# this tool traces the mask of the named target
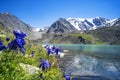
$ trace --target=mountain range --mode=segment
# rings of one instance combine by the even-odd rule
[[[33,28],[29,25],[20,20],[18,20],[20,19],[15,16],[7,12],[2,12],[4,13],[0,13],[0,26],[4,26],[10,30],[18,29],[26,32],[30,32],[32,29]]]
[[[1,31],[2,33],[6,33],[6,31],[10,31],[11,32],[16,29],[16,30],[20,30],[26,32],[28,36],[26,36],[30,39],[36,39],[41,38],[41,36],[39,32],[33,32],[32,26],[31,26],[28,24],[27,24],[19,19],[19,18],[15,16],[10,13],[6,12],[2,12],[1,14],[0,12],[0,25]],[[2,30],[3,29],[5,30]]]
[[[13,30],[18,29],[27,33],[29,39],[35,40],[42,39],[43,43],[46,39],[46,41],[52,41],[53,36],[54,37],[60,42],[66,39],[68,39],[69,41],[70,36],[69,36],[65,38],[64,35],[65,34],[73,34],[78,33],[76,34],[84,33],[92,36],[97,38],[104,42],[107,42],[111,44],[119,44],[120,42],[120,18],[118,18],[111,20],[104,18],[99,17],[93,18],[67,18],[69,19],[60,18],[54,22],[53,23],[53,24],[49,26],[42,29],[38,28],[35,28],[24,22],[20,20],[20,19],[13,15],[7,12],[2,12],[4,13],[0,13],[0,33],[12,33]],[[72,36],[71,37],[71,44],[73,40],[74,42],[78,41],[79,42],[76,37]],[[47,35],[45,35],[50,33],[60,33],[59,36],[55,35],[56,34]],[[89,39],[88,38],[86,43],[90,43]],[[61,37],[61,41],[59,41],[59,37]],[[43,33],[43,37],[42,35]],[[49,36],[49,40],[48,38]],[[83,37],[84,39],[84,36]]]
[[[47,32],[48,33],[74,33],[78,31],[71,23],[70,25],[70,21],[69,23],[66,19],[60,18],[60,19],[52,24],[49,28]]]
[[[71,18],[65,19],[61,18],[54,22],[49,28],[47,32],[48,33],[58,33],[59,32],[64,33],[79,32],[83,33],[84,31],[93,30],[94,30],[101,27],[109,27],[117,24],[115,23],[118,23],[119,19],[120,18],[118,18],[111,20],[105,18],[97,17],[95,18]]]

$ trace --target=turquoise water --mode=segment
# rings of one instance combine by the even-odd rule
[[[91,80],[120,80],[120,46],[118,45],[89,45],[73,44],[58,44],[55,46],[60,46],[63,50],[66,49],[64,50],[69,50],[69,52],[65,53],[65,57],[61,58],[60,60],[60,64],[63,72],[64,72],[69,75],[74,76],[72,77],[77,79],[72,79],[75,80],[80,80],[80,78],[78,79],[76,77],[80,76],[84,77],[83,76],[91,77],[89,76],[95,76],[91,78],[93,79],[88,79]],[[94,77],[97,76],[97,78]]]
[[[55,44],[58,46],[62,47],[64,49],[74,50],[79,51],[88,52],[95,53],[93,52],[102,53],[115,54],[119,54],[120,56],[120,45],[89,45],[75,44]]]

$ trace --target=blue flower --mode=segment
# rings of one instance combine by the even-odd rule
[[[47,51],[48,55],[50,55],[51,51],[51,50],[48,46]]]
[[[44,63],[45,67],[48,68],[49,68],[50,65],[48,60],[45,60]]]
[[[21,30],[14,30],[13,32],[17,39],[18,38],[25,38],[26,37],[26,33],[24,32],[19,31]]]
[[[2,40],[0,40],[0,51],[3,50],[7,49],[6,48],[3,44]]]
[[[39,66],[40,69],[41,67],[44,72],[45,68],[45,67],[44,63],[41,63]]]
[[[41,73],[40,73],[40,77],[41,79],[43,74]]]
[[[70,76],[64,74],[64,76],[65,80],[70,80]]]
[[[43,61],[43,59],[41,57],[40,60],[41,64]]]
[[[22,32],[19,30],[14,30],[13,33],[15,36],[17,38],[12,41],[10,41],[12,42],[8,44],[8,48],[13,50],[17,50],[18,47],[19,49],[24,55],[26,52],[26,51],[24,47],[24,46],[26,43],[27,42],[23,39],[26,37],[26,33]]]
[[[56,46],[53,45],[52,47],[52,51],[53,49],[55,52]]]
[[[34,57],[34,55],[35,51],[32,51],[32,57]]]
[[[18,38],[15,39],[15,44],[20,48],[24,48],[23,44],[22,43],[22,39]]]
[[[16,50],[17,49],[17,45],[15,40],[13,40],[13,42],[12,40],[10,44],[9,42],[7,48],[11,49],[12,50]]]
[[[25,32],[21,32],[20,36],[21,38],[25,38],[26,37],[26,33]]]
[[[0,46],[0,51],[3,50],[7,49],[6,48],[5,46]]]
[[[14,30],[13,33],[16,37],[17,39],[19,37],[21,32],[19,31],[21,30]]]
[[[3,43],[0,39],[0,46],[4,45],[3,44]]]
[[[57,47],[55,51],[56,53],[57,56],[60,51],[61,53],[61,48]]]
[[[48,60],[43,61],[41,57],[40,59],[41,65],[40,63],[39,68],[42,68],[43,71],[48,68],[49,68],[50,65]]]
[[[6,41],[9,41],[11,39],[8,37],[7,36]]]

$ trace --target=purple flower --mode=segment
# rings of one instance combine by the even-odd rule
[[[23,46],[26,45],[26,41],[23,39],[21,39],[21,42]]]
[[[3,46],[3,43],[0,39],[0,46]]]
[[[40,63],[39,68],[42,68],[43,71],[48,68],[49,68],[50,65],[48,60],[43,61],[41,57],[40,59],[41,61],[40,60],[41,64]]]
[[[15,40],[13,40],[13,42],[12,40],[10,44],[9,42],[7,48],[14,50],[18,49],[17,48],[17,45]]]
[[[40,60],[41,64],[43,61],[43,59],[41,57]]]
[[[45,67],[44,63],[41,63],[39,66],[40,69],[41,67],[44,72],[45,68]]]
[[[53,54],[55,53],[53,52],[55,52],[52,48],[50,52]]]
[[[49,68],[50,65],[47,59],[46,61],[45,59],[44,63],[46,68]]]
[[[15,39],[8,44],[8,48],[13,50],[17,50],[18,47],[20,51],[24,54],[26,53],[26,51],[24,47],[24,46],[26,43],[27,42],[23,39],[26,37],[26,33],[22,32],[19,30],[14,30],[13,33],[15,35],[16,39]]]
[[[48,55],[50,55],[51,51],[50,47],[49,49],[48,47],[47,50]]]
[[[9,41],[11,39],[8,37],[7,36],[6,41]]]
[[[61,50],[58,46],[55,51],[56,53],[57,56],[60,51],[61,53]]]
[[[35,51],[32,51],[32,57],[34,57],[34,55]]]
[[[7,49],[6,48],[5,46],[0,46],[0,51],[3,50]]]
[[[26,33],[25,32],[21,32],[20,36],[21,38],[25,38],[26,37]]]
[[[7,49],[6,48],[3,44],[2,40],[0,40],[0,51],[3,50]]]
[[[25,38],[26,37],[26,33],[24,32],[19,31],[21,30],[14,30],[13,32],[17,39],[18,38]]]
[[[16,37],[17,39],[19,37],[21,32],[19,31],[21,30],[14,30],[13,33]]]
[[[41,79],[43,74],[41,73],[40,73],[40,77]]]
[[[56,46],[53,45],[52,50],[54,50],[55,52]]]
[[[65,80],[70,80],[70,76],[66,75],[64,75]]]
[[[23,48],[22,39],[18,38],[15,39],[15,43],[19,48]]]

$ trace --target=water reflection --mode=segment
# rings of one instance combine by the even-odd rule
[[[77,76],[93,76],[100,76],[99,79],[98,78],[98,77],[97,78],[96,80],[115,80],[120,80],[120,52],[119,54],[120,50],[120,47],[116,46],[95,46],[97,45],[92,46],[88,45],[90,46],[83,45],[85,46],[79,46],[73,45],[72,48],[69,44],[69,46],[60,46],[64,49],[66,49],[73,50],[68,53],[64,53],[66,54],[65,57],[61,58],[60,60],[60,64],[64,66],[62,66],[62,71],[74,77]],[[77,80],[77,78],[75,79]],[[91,78],[90,80],[92,80]]]
[[[120,79],[119,77],[120,75],[119,68],[115,66],[120,66],[120,63],[119,62],[115,62],[111,60],[102,59],[98,59],[94,57],[88,56],[81,54],[74,54],[74,57],[73,54],[71,58],[69,53],[68,55],[67,55],[63,58],[61,59],[61,63],[59,64],[64,64],[62,67],[63,71],[67,74],[74,76],[80,76],[78,75],[83,76],[99,76],[110,77],[115,80]]]

